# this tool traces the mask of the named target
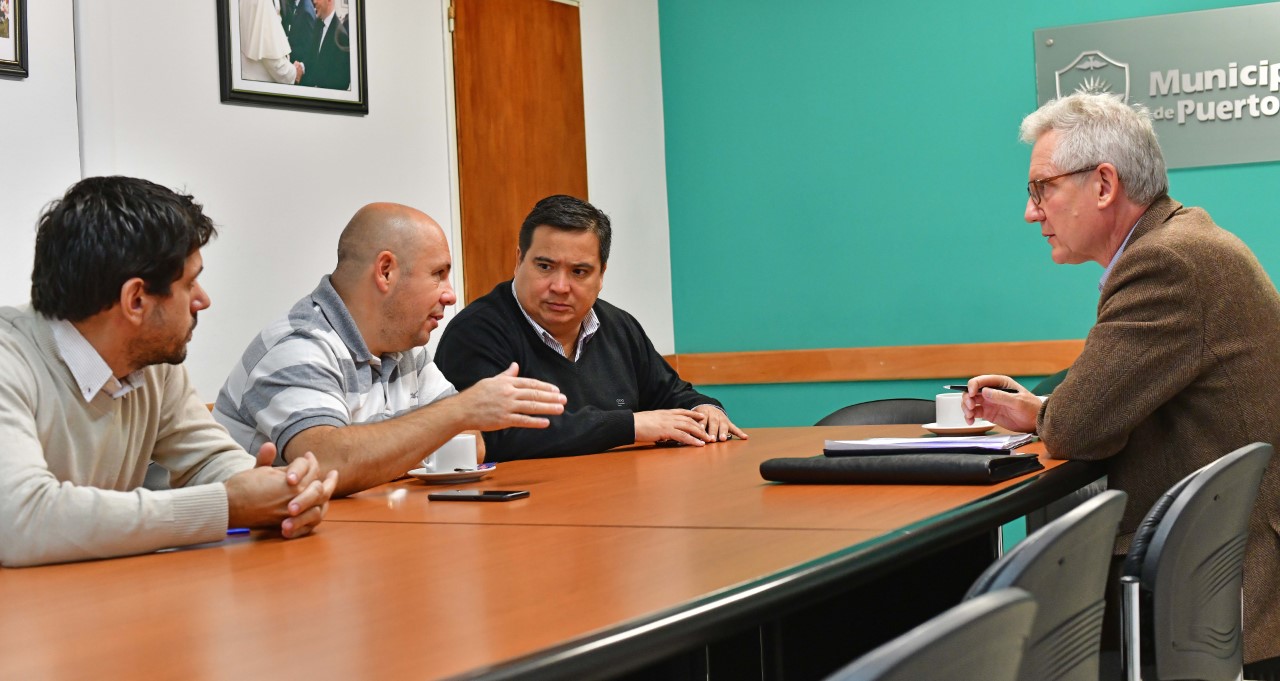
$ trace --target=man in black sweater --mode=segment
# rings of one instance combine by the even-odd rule
[[[729,420],[718,401],[694,391],[659,355],[634,316],[598,298],[611,245],[610,218],[589,203],[569,196],[557,195],[541,200],[521,225],[514,280],[504,282],[463,309],[447,326],[437,350],[436,364],[459,391],[517,362],[522,375],[557,384],[568,399],[563,415],[550,417],[551,426],[543,430],[511,429],[484,433],[488,461],[586,454],[636,442],[670,441],[697,446],[747,435]]]

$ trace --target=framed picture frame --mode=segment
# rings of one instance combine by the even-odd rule
[[[29,75],[27,53],[27,22],[26,13],[28,0],[0,0],[0,77],[24,78]]]
[[[363,0],[214,0],[217,4],[221,102],[284,108],[368,114]]]

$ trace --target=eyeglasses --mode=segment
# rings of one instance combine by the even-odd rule
[[[1039,206],[1043,198],[1044,187],[1049,183],[1058,179],[1072,175],[1086,172],[1090,172],[1097,169],[1100,165],[1096,165],[1089,167],[1076,170],[1045,178],[1029,181],[1027,184],[1027,190],[1028,194],[1035,205]]]

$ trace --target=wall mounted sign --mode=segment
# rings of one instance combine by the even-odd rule
[[[1169,168],[1280,160],[1280,3],[1263,4],[1044,29],[1034,31],[1038,103],[1079,91],[1106,91],[1147,106],[1152,112],[1160,142]]]

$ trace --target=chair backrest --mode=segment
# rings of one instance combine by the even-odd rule
[[[1065,378],[1070,368],[1068,368],[1044,378],[1031,389],[1032,393],[1038,396],[1049,395]]]
[[[951,681],[1014,681],[1036,608],[1031,596],[1020,589],[1005,589],[968,600],[872,651],[829,677],[827,681],[917,681],[921,679],[945,678]]]
[[[1149,595],[1152,616],[1143,618],[1152,625],[1142,635],[1151,637],[1156,675],[1162,679],[1238,679],[1243,659],[1242,602],[1243,565],[1249,522],[1263,473],[1274,452],[1270,444],[1256,443],[1240,448],[1188,476],[1157,501],[1136,532],[1124,568],[1124,575],[1138,578],[1143,592]]]
[[[935,405],[932,400],[913,398],[895,398],[863,402],[847,406],[828,415],[815,424],[819,426],[832,425],[874,425],[897,424],[919,424],[932,423],[935,419]]]
[[[1107,581],[1116,534],[1127,500],[1126,493],[1110,490],[1095,496],[1031,534],[987,569],[971,587],[966,598],[972,598],[995,590],[1016,587],[1028,591],[1037,601],[1037,612],[1019,676],[1023,681],[1095,681],[1099,678],[1101,634]]]

